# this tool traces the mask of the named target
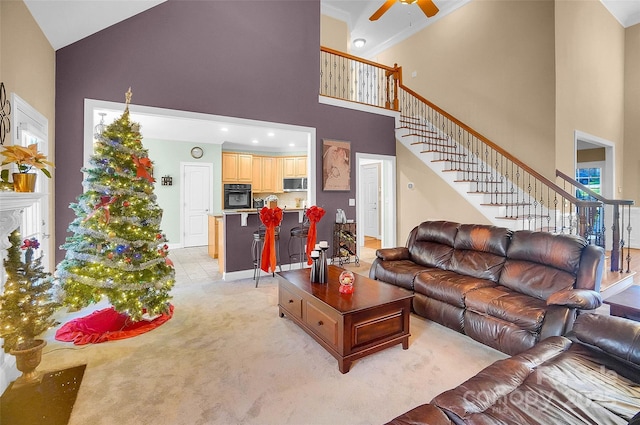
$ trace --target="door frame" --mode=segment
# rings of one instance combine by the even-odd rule
[[[170,246],[172,249],[185,247],[185,207],[186,209],[185,200],[186,185],[185,172],[185,168],[188,166],[192,166],[207,167],[209,170],[209,185],[210,189],[209,206],[209,212],[213,211],[213,163],[189,162],[184,162],[180,161],[180,204],[181,208],[179,209],[180,215],[180,240],[179,245]]]
[[[359,206],[364,204],[364,195],[363,180],[361,174],[361,165],[373,162],[379,162],[381,166],[379,183],[381,187],[380,194],[380,220],[381,248],[397,247],[396,231],[397,227],[396,178],[396,157],[394,156],[356,152],[356,167],[357,171],[356,198],[356,216],[358,222],[364,223],[364,208]],[[358,252],[364,244],[364,233],[358,230],[357,237]]]

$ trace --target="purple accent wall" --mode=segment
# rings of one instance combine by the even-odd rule
[[[56,245],[62,244],[67,236],[67,227],[75,216],[68,207],[82,191],[83,107],[85,98],[122,102],[127,88],[132,87],[134,104],[307,126],[316,128],[318,165],[316,178],[320,181],[322,138],[352,141],[352,162],[355,166],[355,152],[395,155],[394,120],[388,117],[319,104],[318,99],[320,48],[320,0],[296,1],[210,1],[170,0],[149,10],[57,51],[56,56],[56,195],[55,204]],[[355,171],[351,192],[317,192],[316,203],[328,211],[318,227],[318,239],[331,240],[332,224],[337,208],[345,209],[349,217],[355,217],[355,207],[348,207],[348,198],[355,198]],[[249,256],[244,244],[228,240],[227,256]],[[65,254],[58,249],[55,260],[60,261]]]

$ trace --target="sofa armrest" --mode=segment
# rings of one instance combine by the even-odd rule
[[[547,305],[558,305],[573,308],[589,310],[594,310],[602,305],[602,298],[599,292],[586,289],[566,289],[553,293],[547,300]]]
[[[398,247],[394,248],[389,248],[379,249],[375,252],[377,257],[384,261],[388,261],[409,260],[410,258],[410,254],[408,248],[404,247]]]
[[[640,323],[623,318],[593,313],[588,313],[579,315],[575,322],[572,330],[568,336],[572,339],[576,339],[585,344],[593,345],[610,354],[631,362],[640,366]]]

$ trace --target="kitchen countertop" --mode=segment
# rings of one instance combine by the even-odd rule
[[[258,213],[258,210],[255,208],[251,209],[234,209],[222,210],[222,214],[225,215],[230,215],[243,213],[256,214]],[[304,209],[302,208],[283,208],[283,212],[285,213],[292,212],[297,212],[304,211]]]

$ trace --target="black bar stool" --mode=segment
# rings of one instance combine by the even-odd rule
[[[304,268],[304,262],[307,260],[306,255],[306,245],[310,222],[306,213],[306,207],[303,213],[303,221],[301,226],[293,227],[290,232],[290,237],[288,245],[288,250],[290,270],[295,258],[300,264],[300,268]],[[296,247],[296,243],[299,245]],[[294,250],[297,248],[297,252]]]
[[[263,253],[265,236],[266,232],[266,226],[259,220],[259,227],[253,234],[253,239],[251,251],[254,269],[254,274],[253,278],[256,282],[255,286],[257,289],[260,277],[262,253]],[[276,226],[274,234],[276,255],[276,264],[280,271],[282,271],[280,263],[280,226]],[[275,272],[271,274],[275,277]]]

